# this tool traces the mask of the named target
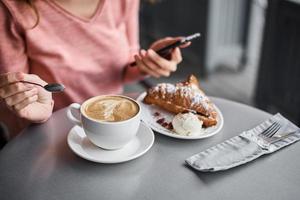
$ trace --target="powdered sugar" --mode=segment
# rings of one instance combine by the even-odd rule
[[[175,93],[176,89],[176,88],[173,84],[167,83],[162,83],[158,84],[152,89],[157,92],[160,91],[166,91],[168,93]]]
[[[161,83],[152,88],[151,92],[160,92],[162,98],[165,98],[166,93],[171,94],[178,94],[183,98],[187,98],[191,99],[191,107],[198,106],[196,105],[201,105],[204,109],[209,110],[210,107],[208,103],[209,101],[205,94],[198,88],[193,85],[192,86],[188,85],[180,84],[175,85],[168,83]]]

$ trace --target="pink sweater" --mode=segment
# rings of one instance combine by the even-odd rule
[[[92,18],[88,20],[76,16],[67,11],[51,0],[37,0],[36,5],[40,16],[40,20],[38,26],[32,29],[31,28],[36,19],[32,10],[17,1],[7,0],[1,0],[0,5],[0,73],[16,71],[22,71],[26,73],[37,74],[44,80],[48,82],[57,82],[66,85],[66,92],[52,95],[55,103],[54,110],[62,108],[73,102],[81,102],[92,96],[103,94],[112,94],[121,93],[124,82],[123,78],[123,70],[128,63],[133,60],[133,53],[136,53],[139,48],[138,33],[138,16],[139,0],[102,0],[98,7],[96,12]],[[13,121],[15,126],[16,121],[23,121],[15,117],[7,109],[0,105],[0,120],[8,125]],[[136,80],[142,77],[132,76]]]

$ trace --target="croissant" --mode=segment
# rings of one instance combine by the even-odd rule
[[[212,126],[217,124],[217,113],[211,101],[199,87],[199,83],[197,79],[194,75],[190,75],[186,81],[178,83],[174,85],[169,83],[161,83],[149,89],[148,90],[143,102],[147,104],[152,104],[162,108],[168,111],[176,114],[184,112],[191,111],[197,114],[198,118],[203,121],[203,126],[208,127]]]

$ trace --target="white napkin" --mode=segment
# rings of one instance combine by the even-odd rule
[[[278,150],[299,140],[300,140],[300,130],[298,127],[278,113],[256,127],[250,130],[243,132],[239,135],[229,139],[223,142],[204,151],[194,155],[187,159],[186,158],[186,163],[196,170],[203,171],[217,171],[229,169],[251,161],[265,154],[273,153]],[[297,132],[283,139],[272,144],[269,144],[259,137],[257,135],[270,126],[275,121],[280,123],[281,127],[277,133],[274,136],[293,131]]]

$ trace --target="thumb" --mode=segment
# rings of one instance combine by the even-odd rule
[[[34,74],[23,74],[23,80],[26,81],[39,84],[43,86],[47,84],[48,83],[43,80],[38,76]]]
[[[191,45],[191,42],[190,41],[185,43],[181,45],[180,44],[180,48],[185,48]]]
[[[177,47],[171,52],[171,60],[175,61],[176,63],[177,64],[181,62],[182,62],[182,57],[180,49]]]

